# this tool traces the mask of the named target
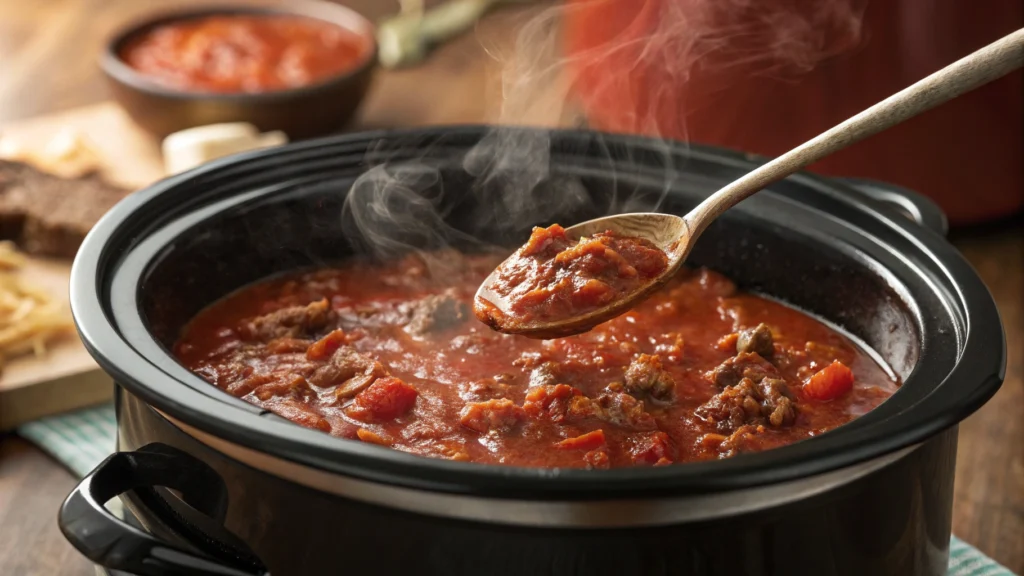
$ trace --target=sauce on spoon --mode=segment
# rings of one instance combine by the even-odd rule
[[[654,281],[669,267],[668,256],[650,240],[609,230],[598,232],[572,240],[561,225],[554,224],[546,228],[535,227],[527,242],[499,266],[486,282],[483,290],[474,298],[474,312],[480,320],[497,330],[514,332],[517,328],[557,322],[587,314],[635,292]],[[487,298],[499,297],[504,305],[500,307]]]

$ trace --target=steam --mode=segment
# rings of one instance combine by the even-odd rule
[[[682,169],[670,152],[680,144],[660,141],[664,185],[661,190],[612,189],[610,201],[597,207],[582,181],[561,175],[552,162],[552,142],[548,131],[522,130],[509,125],[571,126],[581,124],[580,104],[614,109],[612,127],[655,137],[684,134],[688,110],[683,88],[726,89],[722,79],[731,74],[762,74],[781,78],[798,77],[826,59],[858,46],[865,0],[567,0],[563,4],[530,13],[510,45],[484,42],[486,51],[501,65],[499,104],[487,119],[495,126],[468,153],[454,152],[441,140],[419,148],[416,157],[387,155],[388,146],[403,149],[403,142],[384,142],[367,157],[372,166],[353,184],[343,209],[346,229],[352,241],[377,258],[391,258],[411,250],[423,252],[450,246],[474,250],[496,249],[496,244],[522,242],[531,225],[596,217],[605,212],[655,209]],[[590,141],[621,174],[633,165],[629,150],[610,150],[595,132]],[[451,227],[447,219],[455,210],[470,212],[459,216],[462,228]],[[462,167],[465,175],[451,176],[452,164]],[[563,50],[567,42],[575,47],[569,56]],[[601,41],[587,40],[596,33]]]

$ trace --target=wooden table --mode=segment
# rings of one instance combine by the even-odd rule
[[[954,235],[954,242],[976,266],[998,302],[1006,330],[1010,355],[1006,382],[996,398],[961,426],[954,510],[954,532],[1016,572],[1024,574],[1024,324],[1024,226],[1019,223]],[[106,100],[109,95],[95,67],[95,57],[104,39],[118,25],[160,5],[179,6],[204,0],[46,0],[0,0],[0,123]],[[368,127],[478,122],[497,118],[498,64],[487,56],[480,43],[495,47],[508,43],[513,24],[523,18],[522,11],[509,11],[489,17],[475,32],[438,50],[428,62],[413,70],[380,74],[355,126]],[[40,451],[15,436],[0,438],[0,573],[7,575],[89,575],[93,569],[61,537],[55,523],[57,506],[74,484],[71,474]],[[349,4],[374,19],[394,10],[398,3],[375,0],[349,0]]]

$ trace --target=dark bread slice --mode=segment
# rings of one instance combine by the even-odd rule
[[[21,182],[22,169],[24,165],[0,160],[0,239],[7,240],[16,240],[20,238],[29,206],[28,191]]]
[[[129,191],[109,184],[96,174],[73,179],[65,179],[42,172],[24,164],[0,161],[0,238],[14,240],[25,251],[32,254],[69,258],[73,258],[85,236],[94,224],[115,204],[127,195]]]

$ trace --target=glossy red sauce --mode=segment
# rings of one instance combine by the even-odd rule
[[[638,307],[581,335],[549,341],[497,333],[473,318],[468,307],[479,283],[499,261],[495,258],[450,254],[428,260],[412,257],[384,264],[361,262],[274,278],[242,289],[205,309],[187,326],[175,350],[182,363],[215,386],[300,424],[338,436],[432,457],[534,467],[607,467],[662,465],[719,458],[781,446],[816,436],[860,416],[888,398],[899,386],[882,366],[844,335],[804,313],[756,295],[739,292],[730,280],[708,270],[685,270]]]
[[[158,26],[128,41],[119,53],[120,58],[135,70],[155,81],[173,88],[189,91],[225,93],[265,92],[306,86],[355,68],[366,56],[369,42],[357,34],[329,22],[301,16],[234,14],[177,21]]]
[[[473,310],[480,320],[499,329],[510,329],[520,326],[542,324],[577,317],[601,308],[638,290],[665,271],[669,262],[665,253],[645,239],[623,236],[610,231],[571,241],[561,225],[555,224],[547,228],[535,228],[526,244],[500,265],[487,288],[506,303],[501,309],[485,299],[476,298]]]

